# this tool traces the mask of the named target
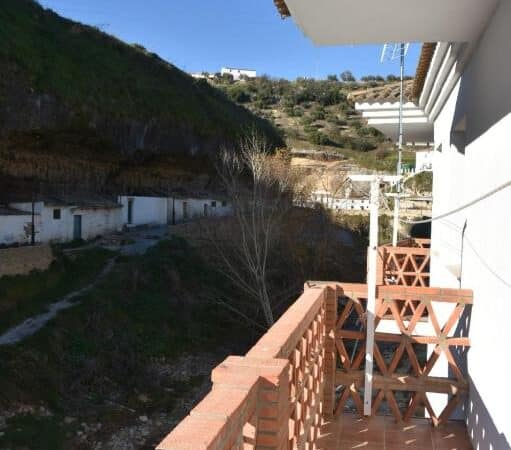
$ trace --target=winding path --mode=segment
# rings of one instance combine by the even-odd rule
[[[0,345],[14,345],[33,335],[42,328],[50,321],[57,316],[60,311],[68,309],[80,303],[71,301],[87,293],[91,290],[103,279],[111,272],[115,264],[117,256],[108,260],[108,261],[102,270],[90,284],[82,288],[72,292],[63,297],[49,306],[47,311],[41,314],[31,317],[20,324],[8,330],[4,333],[0,335]]]

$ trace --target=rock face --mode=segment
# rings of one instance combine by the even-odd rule
[[[131,179],[144,178],[144,174],[133,174],[134,169],[146,172],[148,163],[176,165],[174,158],[210,158],[222,144],[233,143],[246,128],[256,128],[275,145],[281,145],[282,141],[272,125],[232,102],[226,96],[203,80],[196,80],[139,45],[129,45],[92,27],[80,24],[61,17],[32,0],[4,0],[0,6],[0,27],[3,31],[0,52],[0,164],[3,175],[46,182],[62,182],[63,173],[71,174],[71,183],[81,183],[80,174],[101,183],[114,184],[128,171]],[[170,173],[150,175],[155,178],[173,178]],[[140,183],[134,182],[132,188],[137,189]],[[200,173],[208,169],[204,164]]]

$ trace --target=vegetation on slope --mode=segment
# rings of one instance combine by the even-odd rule
[[[41,449],[94,448],[94,442],[108,439],[122,427],[138,423],[138,417],[158,411],[168,414],[196,383],[206,381],[205,373],[196,379],[197,373],[192,372],[178,382],[171,376],[176,359],[189,352],[199,355],[213,351],[219,360],[228,352],[241,353],[254,338],[244,325],[231,317],[228,311],[215,307],[202,296],[207,292],[224,292],[229,289],[211,266],[183,240],[175,239],[161,243],[142,257],[121,257],[111,275],[81,299],[81,303],[59,315],[37,334],[16,346],[0,348],[0,387],[0,410],[16,412],[8,421],[0,439],[0,448],[36,448]],[[84,431],[81,422],[91,425],[101,424],[101,429],[90,428],[86,441],[81,440],[78,430]],[[170,428],[168,421],[161,424],[158,439]],[[33,410],[24,413],[19,410],[19,404],[31,405]],[[40,405],[48,412],[39,414]],[[73,417],[74,421],[64,421],[64,417]]]
[[[431,193],[433,188],[433,172],[422,172],[408,179],[405,183],[405,187],[411,190],[416,193]]]
[[[168,167],[167,180],[174,177],[172,167],[187,171],[187,166],[174,159],[184,155],[189,159],[193,172],[193,161],[215,153],[220,145],[233,141],[247,128],[257,127],[275,145],[283,144],[280,135],[270,123],[233,102],[220,91],[203,80],[196,80],[139,45],[129,45],[95,28],[63,18],[32,0],[5,0],[0,3],[0,124],[0,159],[3,173],[20,178],[35,178],[52,182],[63,173],[73,173],[75,185],[88,162],[91,179],[95,178],[103,184],[124,183],[123,174],[136,163],[138,172],[144,173],[144,165],[158,159],[157,163]],[[199,161],[202,171],[206,165]],[[95,183],[96,190],[103,185]]]
[[[83,250],[75,255],[67,255],[55,247],[56,258],[46,272],[34,271],[28,275],[6,276],[0,278],[0,334],[12,326],[19,324],[28,317],[44,312],[47,306],[64,296],[91,283],[99,273],[113,253],[107,250],[94,248]]]
[[[253,117],[241,108],[235,106],[205,82],[193,80],[190,76],[138,45],[129,45],[95,28],[62,18],[50,10],[45,10],[32,0],[5,0],[0,8],[0,56],[4,61],[16,63],[29,78],[31,86],[39,92],[55,94],[79,109],[82,114],[93,113],[113,115],[114,118],[129,118],[143,121],[157,118],[191,125],[198,133],[213,134],[223,133],[227,135],[233,132],[233,124],[248,125],[253,122]]]
[[[366,168],[392,171],[396,169],[397,157],[394,145],[386,139],[384,135],[374,128],[366,126],[348,97],[353,90],[383,85],[387,82],[383,77],[367,76],[362,84],[352,81],[339,81],[336,76],[331,76],[326,80],[317,80],[300,78],[294,81],[275,79],[263,76],[255,79],[246,79],[235,83],[227,77],[215,77],[213,83],[221,89],[233,100],[246,106],[256,114],[273,122],[284,133],[288,146],[298,149],[320,149],[339,154]],[[404,151],[404,163],[414,160],[413,152]],[[388,76],[388,82],[395,82],[394,77]]]

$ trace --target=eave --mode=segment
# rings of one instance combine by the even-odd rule
[[[379,0],[274,0],[280,13],[285,17],[291,15],[296,23],[309,38],[317,45],[373,44],[387,42],[471,42],[477,39],[483,30],[486,22],[495,9],[498,0]]]
[[[277,9],[280,14],[282,18],[286,18],[291,16],[290,12],[284,0],[274,0],[275,6],[276,4]]]

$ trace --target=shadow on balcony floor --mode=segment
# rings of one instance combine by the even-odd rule
[[[412,419],[406,424],[397,424],[393,418],[380,416],[369,419],[361,418],[357,415],[343,414],[336,422],[328,423],[324,425],[318,448],[326,450],[449,450],[473,450],[466,429],[464,422],[450,422],[438,428],[433,428],[427,419]]]

